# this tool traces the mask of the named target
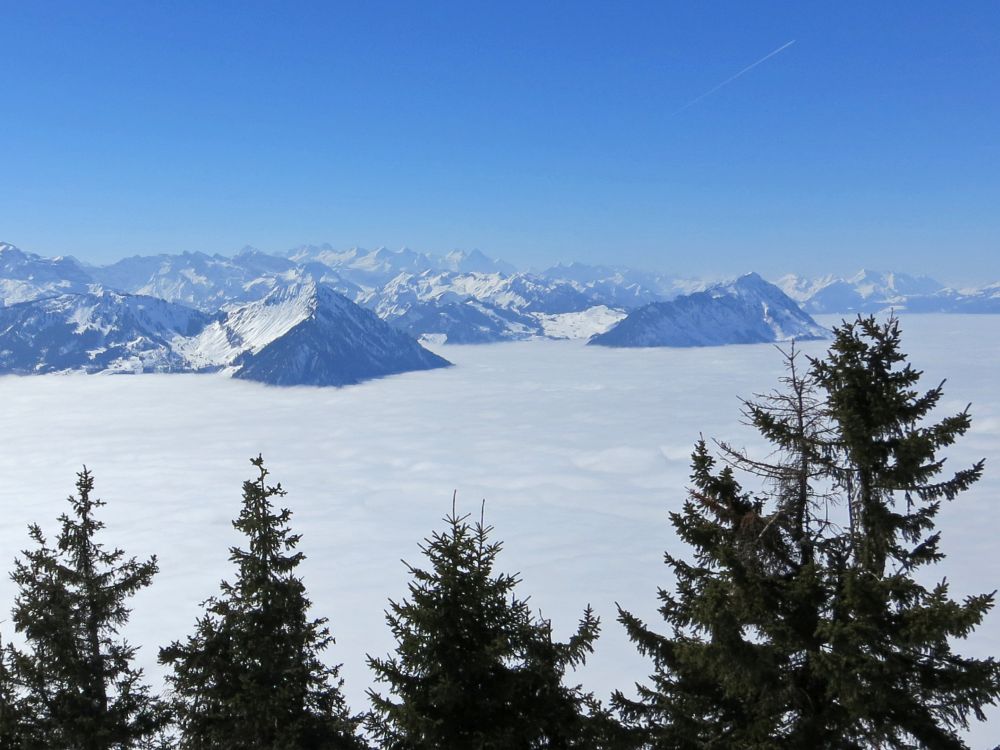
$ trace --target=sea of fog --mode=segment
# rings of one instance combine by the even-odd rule
[[[35,520],[52,536],[82,464],[93,471],[108,528],[104,539],[138,556],[158,555],[161,570],[152,587],[135,598],[127,632],[157,688],[162,674],[155,660],[157,647],[190,634],[201,603],[231,571],[227,548],[241,541],[229,524],[239,508],[242,481],[253,474],[248,458],[262,453],[275,481],[283,483],[307,560],[301,568],[317,615],[329,617],[337,642],[327,656],[342,667],[352,708],[364,710],[370,680],[364,654],[385,655],[393,646],[382,615],[388,598],[404,597],[408,576],[402,560],[421,565],[420,543],[450,510],[454,490],[460,511],[478,516],[484,498],[486,518],[504,544],[498,567],[522,575],[519,590],[565,637],[589,602],[602,619],[603,633],[594,656],[576,678],[603,699],[616,687],[627,691],[650,671],[615,621],[615,602],[656,622],[656,588],[671,582],[662,551],[679,549],[666,517],[685,497],[691,447],[700,434],[754,449],[761,447],[754,432],[740,423],[740,397],[772,389],[782,373],[782,358],[772,345],[748,345],[713,348],[623,350],[589,347],[578,341],[534,341],[492,345],[436,348],[456,367],[389,378],[347,388],[277,388],[205,375],[0,377],[0,552],[6,566],[28,542],[26,525]],[[946,558],[933,575],[949,577],[955,596],[994,590],[1000,583],[1000,316],[904,316],[904,347],[929,386],[948,378],[942,414],[972,405],[974,429],[947,454],[954,469],[986,456],[987,477],[963,497],[943,507],[939,519]],[[960,650],[968,655],[1000,655],[1000,613],[995,613]],[[8,611],[15,589],[0,575],[0,611]],[[1000,734],[983,725],[970,735],[978,745]],[[807,354],[821,354],[826,344],[814,341],[801,347]],[[0,624],[4,638],[11,637],[10,620]]]

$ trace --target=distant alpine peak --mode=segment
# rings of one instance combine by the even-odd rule
[[[775,290],[755,271],[720,283],[640,270],[620,265],[595,265],[574,261],[531,272],[522,271],[477,249],[455,249],[443,254],[424,253],[408,247],[367,249],[357,246],[339,251],[330,244],[304,245],[283,254],[271,254],[248,245],[229,256],[193,252],[128,257],[106,266],[82,264],[71,257],[47,258],[25,252],[7,241],[0,243],[0,307],[67,293],[83,293],[102,288],[166,299],[208,313],[229,312],[254,301],[269,307],[287,305],[301,315],[306,307],[319,310],[321,300],[333,309],[340,303],[328,287],[417,338],[432,333],[447,333],[448,341],[492,341],[548,336],[552,330],[580,332],[595,321],[611,320],[600,308],[624,313],[702,291],[710,297],[733,296],[747,301],[758,296],[769,308],[783,308]],[[1000,312],[1000,288],[995,285],[968,289],[949,289],[931,278],[865,268],[850,276],[807,277],[787,274],[776,285],[807,313],[877,312],[888,308],[918,312]],[[554,322],[549,318],[562,315],[578,316]]]
[[[779,286],[811,313],[835,313],[876,312],[890,308],[928,312],[958,310],[964,307],[970,311],[984,311],[981,296],[975,289],[964,294],[948,293],[943,284],[928,276],[915,276],[894,271],[886,272],[863,268],[852,276],[840,277],[829,275],[813,279],[788,274],[777,281]]]
[[[253,257],[267,255],[265,252],[251,245],[247,244],[240,249],[234,256],[234,259],[244,257]]]
[[[774,286],[762,278],[757,272],[750,271],[739,276],[733,281],[729,283],[738,288],[752,288],[757,289]]]
[[[705,291],[715,297],[727,295],[743,296],[748,294],[755,295],[772,296],[779,293],[782,297],[787,296],[778,287],[767,281],[755,272],[748,272],[733,279],[719,282],[708,286]]]
[[[459,272],[465,272],[502,273],[508,275],[516,273],[516,269],[513,265],[486,255],[479,249],[472,249],[471,251],[459,250],[454,250],[443,256],[439,265],[448,270]]]

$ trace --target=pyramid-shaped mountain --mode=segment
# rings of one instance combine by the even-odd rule
[[[276,291],[260,302],[251,304],[231,314],[222,325],[241,336],[251,332],[258,337],[262,329],[282,330],[281,334],[262,346],[254,344],[235,360],[234,377],[279,385],[349,385],[368,379],[415,370],[422,370],[448,366],[449,362],[424,348],[414,339],[390,326],[371,311],[357,305],[326,286],[307,284]]]
[[[370,311],[357,305],[326,286],[308,282],[275,289],[263,299],[235,309],[206,327],[200,335],[186,344],[185,355],[195,369],[223,368],[237,378],[277,385],[348,385],[364,380],[403,372],[449,366],[447,361],[424,348],[413,338],[393,328]]]

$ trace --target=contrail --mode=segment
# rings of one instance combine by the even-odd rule
[[[794,44],[797,41],[793,39],[784,44],[758,60],[749,65],[727,79],[705,92],[688,102],[672,113],[671,117],[685,110],[739,78],[751,70]]]

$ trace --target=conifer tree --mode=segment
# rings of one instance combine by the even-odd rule
[[[784,391],[745,404],[744,415],[775,449],[771,457],[756,459],[723,443],[721,470],[702,440],[693,455],[692,490],[681,512],[670,515],[679,538],[694,549],[692,561],[666,555],[677,581],[672,591],[661,590],[661,612],[671,631],[661,635],[623,609],[619,618],[641,652],[653,659],[652,685],[640,685],[635,700],[616,693],[614,704],[648,748],[716,747],[963,748],[958,732],[1000,696],[1000,671],[994,659],[965,659],[952,652],[952,641],[970,634],[993,605],[992,594],[951,601],[945,582],[927,590],[913,577],[916,568],[942,559],[933,522],[942,498],[953,498],[981,476],[982,462],[943,479],[938,450],[951,444],[969,428],[968,412],[925,424],[941,395],[941,386],[922,394],[914,389],[920,374],[909,367],[899,349],[899,323],[860,319],[837,328],[828,357],[812,361],[808,375],[798,372],[792,352]],[[766,480],[756,495],[741,488],[734,469]]]
[[[829,561],[834,589],[829,618],[823,623],[822,636],[827,645],[824,666],[829,675],[829,689],[851,720],[843,728],[844,739],[860,746],[965,748],[957,730],[967,728],[970,716],[983,720],[982,707],[1000,699],[1000,667],[994,659],[963,658],[953,651],[952,643],[971,634],[995,603],[993,594],[969,596],[962,602],[951,600],[946,580],[928,589],[915,579],[916,571],[943,558],[934,522],[943,499],[952,500],[981,478],[984,461],[942,477],[944,459],[937,454],[967,432],[972,424],[968,409],[935,422],[927,421],[943,395],[943,384],[922,392],[917,388],[921,373],[905,362],[898,319],[893,317],[884,323],[862,317],[838,327],[827,359],[814,361],[813,376],[825,395],[825,408],[837,432],[827,471],[840,490],[849,515],[848,529],[838,539]]]
[[[9,665],[10,653],[8,649],[0,645],[0,748],[17,748],[30,745],[26,742],[26,729],[23,713],[21,698]]]
[[[373,708],[368,727],[386,750],[428,750],[442,748],[458,750],[601,747],[608,719],[591,695],[562,683],[567,669],[577,667],[592,650],[599,631],[599,621],[588,606],[574,635],[565,643],[553,641],[550,621],[534,617],[526,601],[514,596],[518,576],[493,572],[502,543],[488,541],[492,528],[456,515],[454,509],[445,519],[446,531],[433,533],[421,548],[429,563],[428,569],[407,566],[414,580],[409,585],[409,600],[390,602],[387,621],[397,642],[395,656],[368,659],[377,681],[386,683],[395,700],[369,690]]]
[[[237,570],[234,583],[222,581],[220,594],[205,602],[205,613],[197,622],[194,635],[160,650],[160,660],[174,670],[167,678],[174,691],[181,747],[202,750],[257,748],[261,750],[328,750],[364,747],[356,732],[360,720],[349,715],[338,677],[339,668],[325,665],[319,656],[333,641],[324,618],[310,619],[304,583],[294,572],[305,556],[296,550],[301,536],[290,531],[291,512],[287,509],[274,510],[272,499],[286,494],[280,485],[267,485],[268,473],[260,456],[251,461],[258,475],[243,484],[243,506],[232,526],[247,537],[247,549],[231,547],[230,558]]]
[[[9,665],[19,696],[15,698],[24,747],[64,748],[68,750],[120,750],[136,747],[155,732],[162,720],[162,711],[143,680],[142,670],[133,665],[137,649],[119,636],[128,619],[127,599],[149,584],[157,570],[155,557],[142,561],[127,557],[121,549],[108,550],[96,539],[105,524],[95,518],[95,511],[105,504],[92,496],[95,480],[86,468],[78,475],[76,495],[69,498],[73,513],[60,516],[61,529],[53,546],[49,546],[39,525],[30,526],[30,535],[36,546],[16,561],[12,578],[19,590],[12,615],[15,627],[26,643],[25,650],[8,649]]]

